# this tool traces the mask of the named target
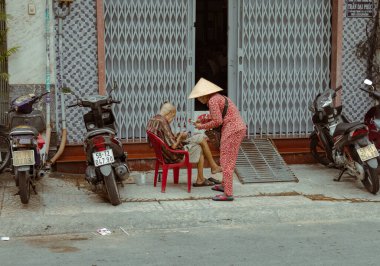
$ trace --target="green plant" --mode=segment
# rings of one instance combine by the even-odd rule
[[[1,8],[0,11],[0,80],[5,80],[6,82],[9,78],[9,74],[7,72],[7,61],[10,56],[18,51],[19,47],[15,47],[7,48],[7,34],[8,30],[7,25],[7,21],[10,17],[6,14],[5,13],[4,8]]]

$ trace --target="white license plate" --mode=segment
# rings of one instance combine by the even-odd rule
[[[369,160],[378,156],[379,156],[379,154],[377,150],[375,145],[373,144],[371,144],[365,147],[359,148],[358,147],[357,151],[359,155],[360,158],[363,162]]]
[[[108,150],[97,152],[95,152],[92,154],[95,167],[100,166],[107,164],[113,163],[114,161],[114,157],[112,149],[108,149]]]
[[[14,166],[33,165],[35,164],[35,161],[34,150],[21,150],[19,151],[13,151],[12,155],[13,163]]]

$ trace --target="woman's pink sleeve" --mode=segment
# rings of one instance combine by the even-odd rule
[[[200,126],[199,129],[209,129],[217,127],[221,125],[222,125],[223,121],[222,114],[219,107],[218,103],[217,98],[211,98],[208,105],[211,119],[210,122],[205,123]]]

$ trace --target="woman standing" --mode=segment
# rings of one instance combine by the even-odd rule
[[[216,185],[211,189],[223,192],[225,193],[211,198],[216,201],[233,201],[233,174],[240,145],[246,134],[246,125],[242,119],[236,105],[228,98],[216,92],[223,90],[221,88],[205,79],[201,78],[195,86],[190,94],[189,99],[196,98],[202,103],[208,105],[211,119],[207,122],[204,123],[196,122],[194,126],[198,129],[203,129],[208,130],[222,125],[220,151],[220,163],[223,173],[222,185]],[[227,111],[223,119],[222,115],[223,109],[226,104],[225,99],[228,100]]]

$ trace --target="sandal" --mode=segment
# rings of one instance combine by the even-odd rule
[[[198,183],[194,183],[192,184],[194,188],[195,187],[201,187],[208,186],[212,186],[215,184],[207,179],[203,179],[205,180],[201,183],[199,185]]]
[[[215,184],[221,184],[221,180],[220,182],[219,180],[212,177],[211,177],[207,179]]]
[[[211,188],[211,189],[215,191],[217,191],[224,192],[224,190],[223,186],[219,185],[216,185]]]
[[[223,194],[221,195],[217,195],[212,198],[212,200],[217,201],[232,201],[234,200],[233,196],[227,196]]]

